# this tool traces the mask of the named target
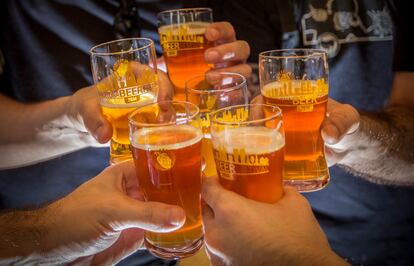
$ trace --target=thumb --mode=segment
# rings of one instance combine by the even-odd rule
[[[157,202],[144,202],[135,200],[126,196],[123,197],[123,202],[115,212],[113,216],[115,222],[112,228],[117,231],[123,230],[129,228],[139,228],[155,232],[170,232],[179,229],[185,222],[186,218],[185,211],[180,207]]]
[[[327,116],[324,121],[321,127],[321,134],[323,138],[326,143],[332,145],[338,143],[345,135],[350,134],[354,132],[358,129],[360,117],[358,112],[355,108],[348,104],[341,104],[329,98],[328,107],[328,111]]]
[[[112,126],[107,119],[103,115],[99,103],[96,99],[90,99],[84,103],[80,113],[83,119],[86,128],[94,137],[99,143],[106,143],[111,139],[112,135]]]

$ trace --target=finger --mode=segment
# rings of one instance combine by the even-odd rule
[[[236,34],[234,29],[232,25],[228,22],[214,22],[216,23],[211,23],[206,29],[205,35],[208,41],[215,42],[223,43],[226,42],[232,42],[236,40]]]
[[[180,207],[157,202],[144,202],[135,200],[124,195],[122,202],[114,212],[112,217],[116,221],[113,226],[115,231],[123,230],[129,228],[139,228],[155,232],[171,232],[181,227],[185,222],[186,217],[184,210]]]
[[[210,223],[214,220],[214,212],[210,206],[206,204],[202,204],[202,214],[203,224],[208,227],[209,227]]]
[[[144,196],[142,192],[139,187],[138,180],[134,163],[132,159],[110,166],[99,175],[109,179],[104,181],[104,183],[109,184],[114,183],[119,192],[137,200],[144,200]]]
[[[217,207],[223,200],[223,198],[226,194],[227,191],[220,185],[217,177],[205,176],[203,179],[201,197],[202,195],[202,199],[212,208],[213,212]]]
[[[101,111],[101,108],[98,100],[96,96],[96,98],[92,98],[87,100],[82,103],[80,111],[80,115],[86,128],[99,143],[106,143],[111,139],[112,135],[112,126],[110,122],[105,118]]]
[[[284,194],[281,200],[280,200],[276,203],[273,205],[277,208],[283,208],[287,206],[291,206],[288,208],[292,208],[292,206],[311,208],[309,203],[307,199],[302,195],[294,188],[293,187],[285,186],[284,189]]]
[[[207,63],[213,64],[232,61],[242,62],[246,61],[250,54],[250,48],[247,42],[239,40],[241,41],[236,41],[229,43],[222,44],[206,50],[205,53],[205,59]]]
[[[264,100],[262,95],[257,95],[259,96],[254,97],[252,101],[251,100],[251,104],[264,104]]]
[[[158,71],[159,84],[158,97],[158,101],[165,101],[172,100],[174,91],[174,88],[166,73],[162,71]]]
[[[327,146],[325,146],[325,151],[326,159],[328,166],[329,167],[330,167],[336,164],[342,160],[347,154],[348,153],[346,150],[344,151],[333,148],[333,147],[331,148]]]
[[[339,142],[346,134],[350,134],[354,132],[358,129],[360,117],[358,111],[350,105],[346,104],[340,104],[332,100],[328,101],[328,113],[321,127],[321,133],[322,137],[326,143],[331,144],[335,144]]]
[[[300,196],[301,198],[301,195],[297,190],[296,188],[288,186],[285,186],[284,189],[284,193],[283,198],[289,198],[296,197]]]
[[[239,64],[234,66],[219,68],[213,68],[213,69],[208,71],[207,73],[223,72],[227,72],[236,73],[240,74],[247,78],[251,76],[252,70],[249,64]]]
[[[225,266],[224,260],[214,253],[211,248],[208,247],[208,245],[206,245],[207,255],[209,259],[211,266]]]
[[[91,265],[114,265],[126,257],[138,250],[142,246],[144,238],[144,230],[133,228],[123,230],[116,242],[108,248],[103,251],[99,253],[94,255],[92,260]]]

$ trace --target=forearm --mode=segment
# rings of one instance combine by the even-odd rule
[[[32,263],[36,264],[42,261],[49,260],[52,258],[47,258],[47,252],[53,247],[53,238],[50,237],[54,218],[54,212],[55,204],[41,209],[33,211],[12,211],[0,215],[0,264],[21,264]]]
[[[52,100],[41,102],[42,103],[26,104],[20,103],[12,99],[0,94],[0,121],[2,121],[2,125],[0,128],[0,143],[6,143],[30,140],[36,137],[37,132],[43,128],[48,123],[54,120],[62,117],[66,115],[66,107],[69,97],[62,97]]]
[[[414,185],[414,110],[400,106],[393,106],[385,109],[381,112],[375,113],[362,113],[359,130],[352,136],[344,137],[353,139],[347,143],[349,145],[347,154],[339,163],[339,165],[356,174],[370,181],[382,184],[389,184],[410,186]]]

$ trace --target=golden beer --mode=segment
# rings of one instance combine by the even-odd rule
[[[203,167],[203,171],[206,176],[216,176],[217,174],[212,147],[210,129],[210,113],[223,107],[239,104],[247,104],[249,100],[248,97],[248,91],[245,78],[241,75],[236,73],[223,72],[214,76],[216,78],[208,78],[205,74],[192,77],[192,78],[186,81],[186,100],[198,106],[200,110],[201,125],[204,135],[202,142]]]
[[[160,43],[163,49],[163,54],[169,77],[173,84],[175,89],[175,100],[185,100],[185,83],[190,77],[203,74],[209,70],[212,66],[206,63],[204,57],[205,50],[213,46],[213,42],[209,42],[204,35],[207,27],[212,21],[212,13],[211,9],[205,8],[196,8],[192,9],[181,9],[162,12],[158,14]]]
[[[286,142],[285,149],[285,154],[284,177],[288,185],[290,180],[294,184],[303,181],[311,185],[319,188],[327,184],[329,177],[328,170],[324,154],[324,144],[320,132],[320,127],[325,117],[328,97],[328,85],[322,80],[287,80],[272,82],[262,87],[262,94],[266,103],[276,105],[282,109]]]
[[[259,72],[261,93],[264,99],[265,103],[277,106],[282,109],[286,142],[285,149],[284,184],[295,187],[298,191],[307,192],[321,189],[329,183],[329,173],[324,153],[324,144],[320,132],[321,125],[325,117],[328,97],[328,68],[327,55],[324,51],[315,49],[284,49],[263,52],[259,54]]]
[[[163,127],[147,128],[136,131],[132,138],[133,156],[136,168],[139,185],[144,193],[146,200],[161,202],[168,204],[181,206],[186,211],[186,222],[179,230],[168,233],[158,233],[146,232],[146,240],[148,244],[156,249],[161,248],[165,250],[178,251],[184,246],[202,245],[202,229],[200,204],[201,182],[201,146],[202,132],[189,125],[176,125]],[[171,254],[172,258],[178,258]]]
[[[113,164],[132,158],[129,140],[128,123],[128,116],[131,111],[138,107],[152,102],[156,100],[158,91],[158,80],[155,56],[155,48],[152,40],[144,38],[133,38],[129,39],[117,40],[98,45],[90,49],[92,70],[95,84],[98,92],[102,113],[112,126],[113,132],[110,144],[110,163]]]
[[[251,199],[263,202],[273,203],[280,199],[283,194],[282,178],[284,140],[282,134],[274,129],[263,127],[242,127],[238,128],[234,128],[218,133],[214,138],[214,155],[216,162],[220,182],[225,188]]]

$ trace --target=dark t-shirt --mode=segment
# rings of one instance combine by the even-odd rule
[[[206,1],[215,3],[221,7],[221,19],[232,22],[239,37],[250,43],[252,54],[250,58],[251,62],[257,62],[258,53],[264,50],[290,48],[294,41],[283,38],[285,33],[298,33],[289,35],[297,38],[296,47],[317,47],[326,49],[330,53],[329,94],[335,100],[355,106],[358,110],[375,111],[384,107],[390,94],[394,70],[413,71],[413,62],[408,40],[412,32],[408,14],[411,10],[408,6],[401,8],[401,2],[368,0],[354,1],[325,1],[319,0],[297,1],[274,0],[238,1]],[[386,186],[371,183],[349,173],[338,167],[330,167],[331,180],[329,185],[321,191],[306,194],[320,223],[325,231],[334,250],[351,263],[357,265],[410,265],[414,260],[414,188]],[[295,2],[288,11],[284,8],[287,2]],[[392,14],[398,13],[395,18]]]

